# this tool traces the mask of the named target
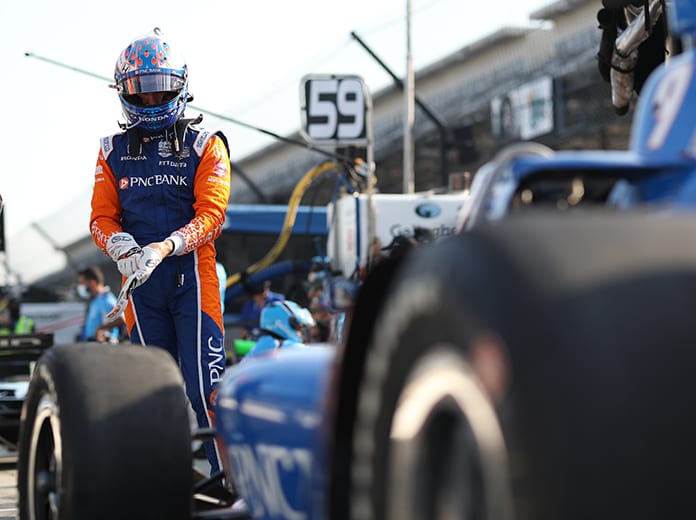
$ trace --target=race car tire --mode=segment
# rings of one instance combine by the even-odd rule
[[[398,277],[377,321],[377,326],[366,355],[364,378],[357,404],[356,422],[352,442],[353,457],[350,500],[351,518],[364,520],[438,518],[446,508],[454,518],[510,519],[511,504],[505,446],[494,408],[477,378],[467,354],[468,347],[480,333],[495,340],[516,325],[504,308],[496,315],[486,309],[484,291],[507,294],[505,307],[512,309],[517,295],[525,292],[505,276],[499,260],[490,248],[454,237],[415,253]],[[461,271],[462,258],[466,258],[468,271]],[[467,298],[466,293],[480,295]]]
[[[696,220],[689,216],[593,212],[568,215],[534,212],[488,226],[484,226],[418,251],[399,274],[380,314],[366,353],[364,375],[358,397],[349,484],[351,519],[437,518],[443,507],[457,518],[650,518],[691,506],[690,469],[696,465],[696,422],[685,412],[696,397],[696,349],[692,348],[696,331],[696,249],[691,246]],[[482,341],[494,354],[494,378],[478,363],[476,353]],[[460,481],[454,489],[447,479]]]
[[[179,369],[169,354],[161,349],[127,345],[74,344],[54,346],[41,357],[34,371],[22,413],[18,465],[19,516],[26,520],[61,518],[76,520],[117,519],[190,519],[193,478],[188,406]]]

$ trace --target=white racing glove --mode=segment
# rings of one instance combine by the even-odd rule
[[[138,268],[137,258],[142,254],[142,250],[131,234],[122,232],[112,234],[107,241],[106,248],[107,252],[113,261],[117,263],[117,267],[120,273],[127,277],[133,274]]]
[[[122,315],[126,308],[131,294],[134,289],[147,281],[154,270],[161,262],[162,258],[158,251],[152,248],[145,246],[139,254],[130,255],[135,259],[136,267],[135,272],[128,276],[124,282],[116,302],[114,306],[104,319],[106,323],[110,322]]]
[[[137,279],[135,273],[127,278],[124,282],[115,304],[109,313],[105,316],[104,323],[109,323],[122,315],[127,306],[130,295],[137,283]]]
[[[162,261],[162,257],[158,251],[150,247],[145,246],[142,250],[141,254],[135,256],[137,269],[134,274],[137,281],[137,285],[139,286],[145,283],[149,278],[154,270]]]

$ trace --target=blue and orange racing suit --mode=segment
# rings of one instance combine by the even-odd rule
[[[149,279],[133,291],[124,315],[132,343],[162,347],[170,352],[181,368],[188,397],[196,414],[199,427],[214,427],[213,400],[216,386],[221,381],[225,366],[224,332],[214,241],[221,233],[229,198],[231,178],[229,152],[224,135],[180,121],[175,126],[155,134],[141,133],[135,129],[103,138],[96,166],[90,225],[90,231],[94,241],[104,252],[108,237],[117,232],[129,232],[141,246],[176,236],[175,249],[154,271]],[[211,440],[204,443],[212,473],[220,468],[219,451]]]

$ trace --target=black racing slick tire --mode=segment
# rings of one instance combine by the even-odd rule
[[[350,520],[453,518],[488,520],[655,518],[677,515],[679,508],[692,509],[691,470],[696,464],[696,423],[688,412],[696,396],[696,320],[692,317],[696,304],[696,218],[603,213],[565,215],[534,213],[476,229],[418,250],[400,271],[381,310],[366,352],[351,445]]]
[[[161,349],[127,345],[74,344],[54,346],[42,356],[34,371],[22,413],[18,465],[19,516],[22,520],[169,519],[191,519],[191,502],[193,481],[191,439],[187,402],[179,369],[168,353]]]
[[[456,238],[417,251],[400,273],[380,314],[366,355],[364,375],[358,398],[352,449],[350,508],[353,520],[413,520],[425,518],[509,519],[511,504],[504,439],[494,408],[478,381],[467,356],[468,345],[480,334],[500,333],[481,299],[478,307],[471,306],[465,294],[478,292],[476,287],[467,288],[460,269],[462,255],[468,256],[469,263],[477,272],[477,284],[514,296],[514,289],[493,275],[499,262],[485,247],[473,248]]]

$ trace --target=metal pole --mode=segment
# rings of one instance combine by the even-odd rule
[[[373,198],[375,177],[374,176],[376,168],[374,157],[374,139],[372,115],[373,111],[372,98],[365,86],[366,114],[367,119],[366,121],[367,143],[366,151],[367,171],[367,186],[366,190],[367,200],[368,235],[367,244],[367,263],[368,269],[372,269],[375,259],[373,256],[372,245],[376,235],[376,211],[374,197]]]
[[[403,153],[403,193],[409,194],[414,192],[414,142],[413,138],[415,105],[414,102],[414,78],[413,63],[411,51],[411,0],[407,0],[406,11],[406,79],[404,91],[404,130]]]
[[[426,105],[419,97],[413,88],[413,97],[415,105],[419,107],[423,112],[436,126],[440,135],[440,151],[441,173],[443,186],[448,184],[448,174],[449,170],[447,162],[447,150],[450,141],[449,136],[449,130],[445,121],[440,118],[430,110]],[[350,34],[366,51],[389,75],[393,80],[396,86],[403,91],[405,90],[404,82],[396,75],[353,30]]]

